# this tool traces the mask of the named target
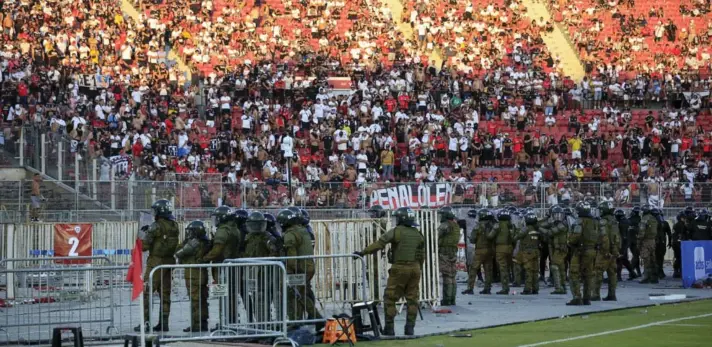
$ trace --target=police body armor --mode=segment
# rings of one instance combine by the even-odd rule
[[[581,234],[580,246],[584,250],[590,250],[594,249],[598,250],[601,245],[601,235],[598,221],[592,218],[588,217],[584,217],[580,219]]]
[[[402,225],[394,227],[394,241],[387,254],[389,263],[392,264],[414,262],[422,262],[424,259],[423,254],[419,253],[423,251],[419,247],[423,239],[423,238],[418,229]]]
[[[478,251],[482,250],[492,252],[494,251],[494,244],[491,240],[487,238],[487,232],[494,227],[494,223],[490,221],[486,221],[481,223],[478,227],[474,229],[470,236],[470,242],[476,246],[475,250]]]
[[[161,218],[159,218],[150,226],[148,234],[151,239],[148,243],[149,245],[149,256],[161,258],[173,258],[174,254],[179,242],[179,230],[178,225],[175,221]]]
[[[648,214],[643,217],[640,222],[639,227],[639,234],[638,239],[642,241],[643,240],[655,240],[657,236],[658,230],[658,224],[657,219],[653,216]]]
[[[519,251],[521,252],[534,251],[538,251],[540,247],[540,241],[541,235],[536,226],[532,225],[526,225],[526,233],[519,243]]]
[[[568,252],[568,229],[566,224],[562,222],[558,221],[554,221],[550,228],[552,233],[551,238],[551,244],[553,249],[562,252]]]
[[[618,222],[613,215],[607,215],[601,219],[603,228],[607,235],[608,241],[608,246],[607,253],[613,256],[618,257],[620,253],[621,242],[620,241],[620,233],[618,229]]]
[[[460,238],[460,227],[458,223],[453,221],[448,221],[444,223],[447,225],[447,230],[438,240],[438,253],[447,256],[456,256],[458,249],[458,245]]]

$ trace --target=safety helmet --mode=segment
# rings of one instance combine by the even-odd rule
[[[294,225],[298,225],[301,224],[301,213],[298,214],[294,211],[290,209],[282,209],[278,214],[276,218],[281,227],[284,228]]]
[[[443,206],[445,207],[441,207],[438,211],[438,214],[441,220],[441,221],[455,219],[456,217],[453,208],[449,206]]]
[[[192,238],[201,239],[207,239],[207,230],[203,221],[196,220],[189,223],[186,227],[186,239],[194,239]]]
[[[614,212],[614,216],[620,221],[621,219],[625,218],[625,212],[621,209],[616,209]]]
[[[232,216],[234,220],[239,224],[237,225],[242,225],[247,219],[249,215],[248,211],[244,209],[237,209],[233,211]]]
[[[483,209],[479,211],[479,220],[485,221],[488,220],[493,220],[496,218],[495,217],[491,210],[487,209]]]
[[[697,215],[697,217],[696,217],[698,221],[708,221],[709,219],[709,213],[707,209],[703,208],[703,209],[698,210]]]
[[[565,218],[565,212],[563,208],[557,205],[552,207],[549,211],[550,215],[554,220],[559,221],[563,221]]]
[[[525,223],[528,225],[532,225],[537,224],[538,220],[537,216],[535,214],[531,213],[525,216]]]
[[[468,217],[470,218],[477,219],[478,217],[478,211],[475,209],[470,209],[467,213]]]
[[[655,208],[651,208],[650,213],[652,215],[657,217],[658,216],[662,214],[660,213],[662,213],[660,209],[653,207]]]
[[[506,210],[501,210],[497,215],[497,219],[501,221],[506,221],[511,220],[511,214],[509,210],[505,209]]]
[[[645,215],[650,214],[652,209],[652,206],[648,204],[644,204],[641,209],[644,216]]]
[[[676,217],[676,220],[679,222],[683,220],[685,218],[685,214],[684,211],[680,211],[680,213],[679,211]]]
[[[309,224],[310,222],[310,217],[309,212],[305,209],[300,209],[301,214],[303,219],[303,223],[305,226]]]
[[[640,215],[641,211],[642,213],[642,208],[640,206],[636,206],[631,209],[630,214],[631,216],[636,215]]]
[[[591,205],[587,202],[583,201],[585,202],[579,202],[576,206],[576,211],[578,216],[581,217],[591,217],[592,215],[592,210]]]
[[[612,214],[614,210],[613,203],[609,201],[604,201],[599,204],[599,209],[601,213],[602,216],[604,216]]]
[[[218,226],[223,223],[227,221],[231,218],[232,213],[232,209],[230,207],[226,206],[220,206],[213,211],[211,215],[212,216],[214,220],[213,219],[214,226]]]
[[[277,221],[273,214],[269,213],[264,213],[264,215],[267,225],[268,228],[272,228],[272,227],[276,226]]]
[[[303,214],[301,209],[295,206],[291,206],[286,209],[288,209],[294,212],[298,221],[299,224],[306,225],[304,222],[304,219]]]
[[[384,210],[383,206],[379,205],[375,205],[371,207],[370,207],[368,211],[369,215],[373,218],[383,218],[386,214],[385,210]]]
[[[409,207],[400,207],[392,214],[396,219],[396,225],[403,225],[413,227],[417,227],[416,218],[415,212]]]
[[[151,208],[153,211],[155,217],[166,217],[166,218],[172,215],[172,206],[171,202],[165,199],[161,199],[156,201],[152,204]]]
[[[245,223],[246,228],[249,233],[261,233],[265,231],[267,227],[267,221],[263,213],[254,211],[248,217]]]

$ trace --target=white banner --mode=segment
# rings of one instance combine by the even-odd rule
[[[371,192],[370,206],[380,205],[387,209],[396,209],[401,207],[422,208],[429,208],[440,207],[451,204],[454,193],[454,186],[450,183],[438,183],[434,184],[404,185],[399,185],[387,188],[376,189]]]

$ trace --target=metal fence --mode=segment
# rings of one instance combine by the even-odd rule
[[[287,276],[284,264],[279,261],[248,259],[237,259],[221,264],[164,265],[153,268],[147,281],[149,318],[153,316],[153,321],[170,318],[170,324],[163,321],[167,329],[156,332],[161,342],[233,339],[254,339],[287,337]],[[163,280],[166,278],[182,278],[178,285],[175,280]],[[186,334],[181,335],[174,332],[181,330]],[[169,293],[167,298],[160,293]]]
[[[69,325],[81,325],[85,339],[99,339],[118,338],[121,332],[129,331],[138,311],[136,307],[130,304],[130,288],[125,281],[127,267],[116,266],[67,265],[53,265],[37,268],[9,269],[0,270],[2,280],[14,275],[18,279],[13,282],[12,297],[7,290],[0,300],[3,307],[0,311],[0,344],[48,344],[52,337],[52,329]]]
[[[207,218],[213,209],[224,204],[237,207],[275,212],[293,204],[308,210],[314,218],[329,219],[354,218],[370,206],[381,205],[389,209],[404,206],[416,208],[436,208],[444,205],[494,207],[509,204],[539,208],[548,208],[557,204],[571,204],[587,199],[611,201],[616,207],[627,208],[641,204],[648,204],[665,209],[675,209],[687,207],[707,207],[712,201],[712,183],[660,182],[560,182],[535,184],[530,182],[443,182],[366,183],[359,185],[347,183],[319,183],[297,184],[292,187],[293,201],[289,199],[287,184],[254,182],[240,185],[196,178],[191,181],[146,181],[124,180],[96,181],[91,180],[47,181],[43,183],[42,193],[47,200],[41,204],[40,215],[43,221],[126,221],[137,220],[140,213],[150,211],[151,204],[158,199],[168,199],[174,203],[177,218],[185,220]],[[31,204],[30,181],[1,181],[0,186],[0,222],[28,222]]]

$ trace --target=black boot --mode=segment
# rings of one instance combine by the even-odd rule
[[[387,336],[394,336],[395,334],[394,330],[394,326],[393,322],[386,322],[386,323],[381,333],[382,335]]]
[[[509,290],[501,289],[503,290],[501,290],[495,293],[498,295],[509,295]]]
[[[491,293],[491,290],[489,289],[483,289],[483,290],[479,292],[479,294],[488,295],[492,294]]]
[[[159,321],[157,325],[153,327],[153,331],[165,332],[169,331],[169,329],[167,319],[165,320],[159,320]]]
[[[575,298],[573,299],[567,303],[566,304],[566,305],[571,306],[578,306],[583,305],[583,304],[582,300],[578,298]]]
[[[406,336],[410,336],[414,335],[414,324],[406,324],[405,326],[404,333]]]
[[[472,289],[469,289],[462,291],[461,294],[466,295],[472,295],[474,294],[474,290]]]
[[[145,331],[150,333],[151,329],[149,321],[144,323],[145,327]],[[136,332],[140,332],[141,328],[141,325],[139,325],[134,328],[135,333]]]
[[[609,295],[609,296],[606,297],[601,300],[605,301],[617,301],[617,298],[614,296]]]
[[[591,305],[591,300],[589,299],[583,299],[583,302],[582,300],[583,305]]]

